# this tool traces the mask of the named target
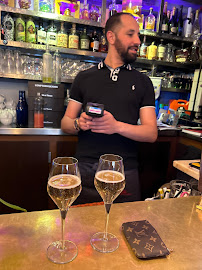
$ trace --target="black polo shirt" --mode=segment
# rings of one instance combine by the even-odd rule
[[[154,91],[152,83],[146,75],[142,74],[134,69],[132,69],[130,65],[125,65],[119,68],[113,69],[106,66],[103,61],[96,66],[84,71],[80,72],[75,79],[72,85],[70,93],[70,99],[74,100],[82,104],[83,111],[87,103],[87,102],[104,103],[104,108],[112,114],[116,120],[127,123],[136,125],[139,118],[139,110],[143,107],[150,106],[155,107]],[[78,135],[79,139],[76,157],[83,162],[97,162],[101,154],[112,153],[117,154],[123,157],[124,161],[125,169],[137,168],[137,142],[133,140],[124,137],[118,134],[109,135],[105,134],[94,133],[90,131],[80,131]]]

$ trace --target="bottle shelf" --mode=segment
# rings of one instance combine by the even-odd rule
[[[183,89],[176,88],[172,87],[170,88],[166,88],[162,87],[161,90],[161,91],[166,92],[172,92],[187,93],[191,93],[191,90]]]
[[[92,21],[90,20],[86,20],[78,19],[73,17],[69,17],[64,15],[60,15],[53,13],[49,13],[31,10],[15,8],[12,7],[0,6],[0,12],[2,11],[17,14],[21,14],[27,16],[31,16],[37,18],[41,18],[49,20],[54,20],[67,22],[72,23],[80,24],[90,26],[98,27],[102,27],[101,23]]]
[[[193,42],[193,39],[190,37],[182,37],[168,34],[158,33],[154,31],[142,30],[140,30],[140,34],[146,36],[154,37],[160,39],[164,39],[174,41],[180,41],[189,42]]]
[[[76,49],[63,48],[54,46],[49,46],[50,51],[55,51],[58,49],[60,53],[76,55],[86,56],[98,58],[104,58],[106,57],[106,53],[96,52],[82,50]],[[12,47],[28,49],[32,49],[40,51],[45,51],[46,49],[46,45],[34,44],[25,42],[11,41],[7,41],[9,42],[5,45],[1,39],[0,41],[0,45],[4,45],[4,48],[8,47]]]
[[[41,81],[42,81],[41,76],[39,75],[21,74],[14,74],[8,73],[10,74],[1,74],[0,72],[0,78],[18,79],[22,80]],[[74,79],[75,78],[71,78],[67,79],[63,78],[61,80],[62,83],[73,83]]]

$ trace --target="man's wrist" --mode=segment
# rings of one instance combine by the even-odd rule
[[[75,130],[80,131],[79,120],[79,118],[76,118],[74,121],[74,126]]]

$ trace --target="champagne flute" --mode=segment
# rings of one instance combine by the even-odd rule
[[[109,215],[110,209],[113,202],[123,190],[125,186],[125,179],[123,161],[122,157],[112,154],[105,154],[100,157],[98,167],[95,176],[94,183],[97,190],[104,202],[106,213],[105,229],[104,232],[99,232],[93,235],[91,239],[91,244],[94,249],[100,252],[106,253],[115,251],[119,245],[119,241],[114,234],[108,233],[108,229]]]
[[[66,263],[71,261],[77,256],[78,252],[77,246],[72,242],[68,240],[64,240],[64,235],[65,219],[69,208],[79,195],[81,191],[81,178],[78,166],[78,160],[72,157],[58,157],[53,160],[51,169],[48,180],[47,189],[49,195],[58,207],[60,210],[61,218],[61,222],[62,240],[54,242],[48,247],[47,251],[47,255],[48,259],[55,263],[62,264]]]

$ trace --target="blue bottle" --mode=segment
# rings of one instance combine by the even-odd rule
[[[28,127],[28,106],[25,95],[25,91],[19,91],[19,100],[16,109],[16,123],[17,127],[21,128],[26,127]]]

